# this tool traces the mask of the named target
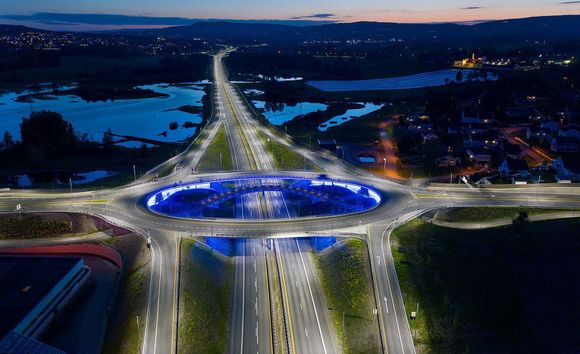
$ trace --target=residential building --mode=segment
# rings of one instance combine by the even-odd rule
[[[525,160],[517,160],[508,158],[503,161],[498,170],[499,170],[500,176],[511,177],[516,175],[523,176],[529,176],[529,166]]]

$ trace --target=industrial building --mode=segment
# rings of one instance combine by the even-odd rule
[[[22,337],[31,338],[36,338],[46,329],[57,313],[61,311],[89,278],[91,271],[84,263],[83,259],[79,257],[21,256],[0,256],[0,312],[2,316],[0,323],[0,348],[4,345],[23,345],[27,341]],[[13,340],[16,335],[20,340]],[[8,352],[8,348],[2,348]]]

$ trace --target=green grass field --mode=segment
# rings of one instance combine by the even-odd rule
[[[219,130],[214,139],[210,144],[203,157],[199,165],[198,170],[203,172],[216,171],[223,171],[232,170],[233,168],[232,158],[225,129],[222,125]],[[220,153],[221,155],[221,164],[220,161]]]
[[[194,240],[183,240],[181,251],[180,301],[179,314],[178,349],[179,353],[219,354],[226,352],[227,332],[231,298],[231,291],[233,272],[233,266],[230,262],[222,260],[206,249],[196,245]]]
[[[318,258],[318,268],[321,275],[323,288],[331,310],[331,318],[340,340],[346,353],[377,353],[381,351],[377,318],[372,312],[374,306],[366,244],[360,239],[349,239],[345,244],[329,250],[321,254]],[[343,325],[343,312],[344,314],[344,328]]]
[[[509,218],[513,219],[513,218],[517,217],[520,211],[524,211],[528,213],[528,215],[540,215],[570,211],[574,211],[571,209],[550,209],[534,208],[512,207],[469,207],[465,208],[456,208],[448,210],[441,210],[437,216],[438,220],[449,222],[474,222],[491,221]]]
[[[273,158],[277,169],[286,170],[311,170],[318,171],[319,168],[301,155],[274,140],[268,138],[260,132],[258,133],[266,148]]]
[[[391,237],[393,255],[407,313],[414,310],[420,303],[418,319],[408,321],[419,353],[450,353],[471,352],[476,353],[575,352],[580,348],[576,334],[580,329],[580,312],[570,310],[580,308],[577,294],[580,287],[576,282],[570,282],[580,268],[580,261],[577,256],[580,245],[577,235],[580,219],[529,223],[519,230],[513,226],[471,231],[442,228],[419,220],[414,220],[396,229]]]

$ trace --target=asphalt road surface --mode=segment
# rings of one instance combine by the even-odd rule
[[[97,216],[151,239],[152,267],[147,314],[142,348],[144,353],[176,353],[177,242],[180,235],[267,238],[314,236],[318,235],[357,236],[367,240],[371,252],[380,327],[385,353],[413,353],[414,348],[407,320],[409,310],[404,307],[388,242],[393,225],[424,211],[445,207],[478,206],[530,206],[563,208],[580,206],[580,189],[573,186],[516,186],[508,188],[461,188],[456,185],[441,187],[428,187],[403,184],[370,174],[346,163],[330,153],[295,145],[289,137],[262,124],[252,116],[251,110],[244,98],[227,80],[227,73],[221,62],[226,50],[214,57],[214,117],[199,137],[194,148],[188,149],[152,170],[143,178],[127,186],[106,190],[63,192],[36,190],[0,190],[0,213],[53,212],[80,212]],[[366,213],[336,217],[272,220],[265,219],[268,213],[280,213],[281,205],[268,201],[267,191],[263,202],[248,200],[247,212],[254,212],[256,217],[236,220],[189,220],[162,216],[152,213],[143,206],[143,197],[155,190],[176,183],[251,175],[270,176],[274,182],[279,175],[316,177],[315,173],[299,171],[277,171],[259,136],[258,131],[279,143],[289,147],[320,167],[330,178],[352,180],[370,185],[382,192],[384,200],[380,206]],[[293,350],[299,353],[331,353],[337,351],[324,302],[306,244],[289,240],[278,240],[280,249],[279,260],[286,276],[287,304],[292,321]],[[241,259],[236,258],[235,299],[242,302],[234,306],[236,313],[231,345],[233,351],[268,353],[272,349],[267,337],[269,320],[262,252],[264,248],[260,240],[246,240],[240,242],[238,251],[242,253]],[[222,123],[226,128],[235,166],[238,171],[228,173],[192,174]],[[156,178],[158,172],[168,168],[174,171],[167,176]]]
[[[312,258],[312,252],[309,241],[292,238],[276,240],[275,245],[282,274],[282,289],[289,315],[289,327],[291,353],[317,353],[326,354],[339,352],[336,337],[333,333],[330,318],[321,285]]]
[[[240,352],[263,353],[271,350],[272,327],[270,322],[270,306],[268,301],[265,255],[266,250],[257,241],[243,240],[241,248],[241,259],[237,259],[235,277],[232,343],[240,343]],[[226,72],[222,64],[222,58],[219,54],[214,60],[214,71],[216,79],[216,95],[218,103],[219,118],[223,119],[229,139],[235,169],[244,170],[275,171],[275,163],[260,137],[251,113],[238,93],[227,80]],[[306,256],[307,262],[301,261],[301,272],[289,272],[288,276],[295,285],[303,287],[301,292],[296,290],[288,292],[286,313],[299,325],[304,325],[306,336],[298,335],[297,340],[291,338],[292,343],[299,345],[293,352],[306,353],[336,353],[336,348],[330,340],[331,326],[329,321],[317,322],[318,327],[312,327],[311,309],[325,319],[326,307],[322,306],[323,300],[316,271],[310,259]],[[251,219],[291,218],[282,196],[280,192],[261,192],[243,196],[243,203],[237,203],[250,210],[242,212],[243,217],[249,215]],[[287,263],[298,254],[302,257],[302,253],[288,252],[284,246],[277,255],[282,264]],[[326,333],[329,351],[322,336],[317,340],[316,334],[322,331]],[[305,303],[304,292],[307,289],[311,291],[309,301]],[[311,281],[314,286],[318,310],[311,289]],[[268,183],[278,183],[274,177]],[[230,352],[235,352],[236,347],[230,347]],[[292,243],[288,249],[294,248]],[[312,336],[308,336],[309,329]]]

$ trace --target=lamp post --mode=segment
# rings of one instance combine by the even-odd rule
[[[137,325],[138,333],[139,342],[141,342],[141,337],[140,326],[139,317],[141,316],[137,315],[136,316]]]
[[[386,164],[387,160],[385,156],[383,159],[383,169],[386,174]]]
[[[135,182],[136,180],[136,166],[137,165],[133,164],[134,179]]]

